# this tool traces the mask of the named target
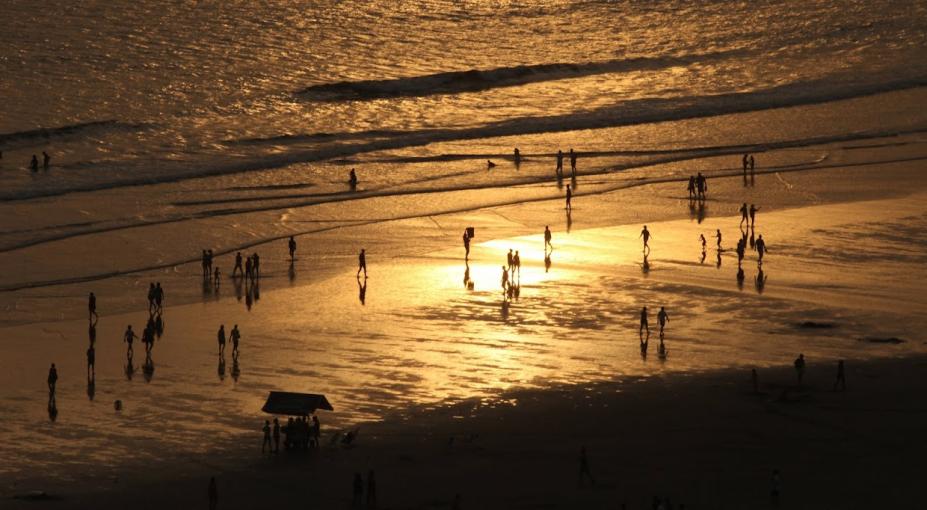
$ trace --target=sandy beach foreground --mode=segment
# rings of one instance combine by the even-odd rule
[[[877,360],[849,364],[847,392],[832,390],[836,368],[832,360],[810,360],[804,386],[798,389],[792,367],[763,369],[759,373],[759,392],[754,394],[749,371],[731,370],[625,379],[614,382],[511,392],[489,402],[474,400],[441,409],[390,416],[385,422],[363,426],[359,442],[352,448],[328,446],[307,455],[282,454],[236,464],[225,454],[149,474],[142,466],[128,471],[107,490],[83,492],[79,488],[53,493],[54,501],[5,500],[3,508],[205,508],[208,476],[217,475],[220,508],[291,507],[295,504],[319,508],[350,508],[352,473],[376,470],[378,508],[452,509],[455,496],[460,494],[460,508],[621,508],[648,508],[653,496],[665,497],[688,508],[769,508],[772,470],[781,472],[781,507],[786,508],[884,508],[916,502],[923,496],[920,463],[927,452],[921,434],[927,424],[927,408],[923,405],[925,357],[901,360]],[[579,447],[586,446],[595,485],[578,486]],[[891,485],[873,482],[876,476]]]

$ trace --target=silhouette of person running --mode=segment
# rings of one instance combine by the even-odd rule
[[[53,362],[50,367],[48,375],[47,380],[50,396],[50,400],[54,400],[54,397],[56,389],[56,385],[58,378],[58,373],[56,367]]]
[[[133,350],[133,341],[138,338],[132,329],[132,325],[128,325],[126,330],[124,334],[124,342],[127,343],[127,356],[131,357]]]
[[[87,358],[88,372],[91,375],[95,374],[95,350],[92,344],[88,349],[86,353]]]
[[[578,484],[581,488],[586,478],[589,480],[592,486],[595,486],[595,480],[590,469],[585,446],[581,446],[579,461],[579,475]]]
[[[519,149],[517,147],[515,148],[514,149],[514,153],[513,160],[516,167],[520,166],[521,161],[521,157]]]
[[[465,250],[465,260],[468,259],[470,251],[470,238],[467,230],[465,230],[462,237]]]
[[[552,234],[549,228],[549,224],[545,227],[544,238],[545,250],[545,252],[548,247],[552,250]]]
[[[746,203],[743,203],[743,204],[739,210],[741,212],[742,218],[740,223],[741,227],[746,221],[749,225],[748,216],[748,208]]]
[[[798,358],[794,362],[794,366],[797,374],[798,382],[798,386],[801,387],[805,370],[806,363],[803,354],[800,354]]]
[[[297,246],[296,242],[293,236],[290,236],[288,243],[289,254],[291,261],[296,259],[295,258],[295,254]]]
[[[269,420],[265,420],[265,423],[262,428],[263,434],[262,451],[262,455],[266,450],[270,450],[272,453],[271,432],[271,428]]]
[[[640,327],[639,332],[643,332],[645,329],[649,336],[648,312],[646,306],[642,308],[640,316]]]
[[[226,336],[224,328],[224,325],[220,325],[220,327],[217,332],[218,352],[220,356],[224,354],[226,342]]]
[[[768,250],[765,242],[762,235],[759,235],[755,243],[755,248],[758,254],[758,262],[762,263],[764,255]]]
[[[562,175],[563,165],[563,155],[562,150],[558,150],[556,160],[556,172],[558,176]]]
[[[715,237],[717,241],[717,250],[720,251],[722,250],[722,245],[721,247],[722,239],[722,235],[720,229],[716,229],[716,235]]]
[[[208,488],[208,494],[209,510],[216,510],[217,506],[218,498],[218,492],[215,477],[211,477]]]
[[[350,171],[349,178],[349,184],[352,189],[356,188],[358,183],[358,179],[354,168],[353,167]]]
[[[89,317],[91,321],[95,318],[99,318],[96,309],[96,298],[93,292],[90,292],[88,299],[88,303]]]
[[[757,207],[753,204],[751,204],[749,210],[750,223],[751,225],[755,225],[755,218],[756,212],[760,209]]]
[[[836,391],[839,385],[842,391],[846,391],[845,367],[844,360],[838,360],[836,380],[833,386],[833,390]]]
[[[33,153],[30,164],[30,168],[32,172],[37,172],[38,170],[38,161],[37,156]]]
[[[235,324],[232,329],[229,336],[233,346],[233,350],[232,353],[233,357],[237,357],[239,353],[239,343],[241,336],[237,324]]]
[[[695,198],[696,194],[696,181],[695,176],[690,175],[687,186],[687,190],[689,198],[691,199]]]
[[[47,153],[43,151],[42,153],[43,155],[43,168],[44,170],[48,170],[50,166],[50,157]]]
[[[649,239],[651,238],[651,234],[648,229],[646,225],[644,225],[639,238],[643,238],[643,247],[645,251],[649,249]]]
[[[569,212],[571,209],[572,189],[570,185],[567,185],[566,194],[566,208]]]
[[[367,267],[366,262],[365,249],[361,249],[358,258],[359,267],[356,275],[359,276],[362,270],[366,279],[367,277]]]
[[[235,263],[232,274],[233,279],[236,275],[236,271],[242,275],[244,275],[244,270],[242,264],[242,255],[240,251],[236,252]]]
[[[658,313],[658,321],[660,328],[660,335],[662,336],[666,322],[668,322],[669,318],[666,312],[664,307],[661,307]]]
[[[577,155],[571,147],[569,152],[571,167],[571,173],[575,178],[577,167]]]

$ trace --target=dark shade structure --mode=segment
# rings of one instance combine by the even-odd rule
[[[324,395],[301,393],[271,391],[266,402],[262,408],[263,412],[271,414],[280,415],[306,416],[312,414],[318,409],[335,411]]]

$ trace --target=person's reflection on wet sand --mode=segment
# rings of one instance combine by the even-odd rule
[[[738,267],[738,271],[736,277],[737,281],[737,285],[740,290],[743,290],[745,275],[744,271],[742,267]]]
[[[205,277],[202,281],[202,299],[205,300],[212,294],[213,288],[209,279]]]
[[[87,387],[87,393],[89,401],[93,401],[95,394],[95,377],[92,373],[88,376]]]
[[[640,352],[642,359],[646,360],[649,343],[649,338],[650,334],[648,329],[645,333],[643,329],[639,332],[640,348]]]
[[[238,382],[240,375],[239,357],[235,356],[232,361],[233,361],[231,372],[232,377],[234,382]]]
[[[661,333],[659,339],[658,353],[658,357],[661,361],[665,361],[668,355],[668,351],[665,346],[664,337]]]
[[[251,292],[251,288],[250,285],[245,294],[245,299],[246,309],[250,311],[253,305],[254,300],[253,299],[253,293]]]
[[[642,273],[646,275],[649,274],[651,267],[648,259],[649,255],[648,253],[644,253],[643,260],[641,265],[642,271]]]
[[[469,265],[467,261],[465,261],[465,271],[463,279],[464,289],[472,289],[473,287],[470,277],[470,269]]]
[[[761,266],[758,270],[757,275],[755,279],[755,285],[757,293],[762,294],[765,288],[766,280],[767,282],[768,277],[763,270]]]
[[[756,244],[755,241],[755,231],[752,225],[751,226],[749,230],[750,230],[749,241],[749,245],[751,249],[755,249]]]
[[[289,263],[288,270],[288,276],[289,280],[291,283],[295,281],[296,273],[295,268],[295,264],[293,260],[292,259]]]
[[[96,324],[95,322],[90,324],[88,332],[90,346],[93,347],[95,343],[96,339]]]
[[[699,200],[697,203],[697,212],[696,216],[698,224],[701,224],[704,220],[706,218],[707,212],[706,206],[704,200]]]
[[[717,252],[716,261],[716,268],[719,269],[721,268],[722,262],[721,252],[719,251]]]
[[[243,295],[243,278],[234,278],[233,281],[235,292],[236,298],[238,302],[241,302]]]
[[[572,212],[569,208],[566,213],[566,219],[567,233],[570,233],[572,226]]]
[[[226,369],[226,361],[223,354],[218,356],[218,360],[217,373],[220,381],[224,381],[225,377]]]
[[[503,320],[507,320],[509,316],[509,306],[510,304],[508,300],[504,294],[501,309],[501,313]]]
[[[153,377],[155,366],[152,359],[150,351],[146,355],[145,361],[142,366],[143,375],[146,383],[150,383]]]
[[[47,408],[49,418],[51,422],[55,422],[57,418],[58,414],[57,405],[56,407],[56,402],[52,400],[53,401],[49,401]]]
[[[707,253],[706,251],[702,251],[701,254],[699,261],[700,264],[704,264],[705,261],[707,257]]]
[[[135,372],[135,368],[133,364],[133,359],[131,351],[127,357],[127,361],[124,370],[127,380],[131,381],[133,376]]]
[[[357,276],[358,294],[359,300],[363,307],[365,304],[367,288],[367,281],[366,277],[363,281]]]
[[[161,314],[157,314],[154,325],[156,334],[159,339],[163,336],[165,328],[165,324],[162,318]]]

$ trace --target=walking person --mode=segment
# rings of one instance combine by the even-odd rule
[[[131,325],[128,325],[126,330],[124,334],[124,341],[127,345],[127,356],[131,358],[133,351],[133,343],[134,339],[138,338],[136,334],[133,331]]]
[[[687,186],[687,190],[688,194],[690,200],[695,198],[696,194],[696,181],[695,176],[690,175]]]
[[[844,360],[838,360],[836,380],[833,386],[833,391],[837,391],[838,385],[842,391],[846,391],[845,367]]]
[[[260,257],[256,252],[252,256],[253,261],[252,265],[253,275],[255,279],[260,279]]]
[[[722,250],[722,245],[721,247],[722,239],[722,235],[720,229],[716,229],[716,235],[715,237],[717,241],[717,250],[720,251]]]
[[[273,453],[279,453],[280,435],[280,425],[278,420],[279,419],[275,417],[273,421],[273,436],[274,448]]]
[[[706,239],[703,234],[700,234],[699,238],[701,245],[703,255],[706,251],[706,247],[707,243]]]
[[[38,161],[37,156],[33,153],[30,163],[30,168],[32,172],[37,172],[38,170]]]
[[[463,243],[465,250],[465,260],[468,260],[469,255],[470,251],[470,239],[469,234],[467,230],[465,230],[463,234]]]
[[[507,254],[507,267],[511,273],[512,271],[513,273],[514,263],[514,258],[512,249],[510,249]]]
[[[797,374],[798,382],[798,386],[802,388],[803,379],[806,363],[803,354],[800,354],[798,358],[794,362],[794,366]]]
[[[571,174],[575,179],[577,167],[577,155],[571,147],[569,152],[571,167]]]
[[[761,265],[765,253],[768,251],[767,247],[762,235],[759,235],[755,243],[755,249],[758,254],[758,261]]]
[[[546,225],[545,228],[544,236],[545,252],[549,247],[552,251],[552,243],[551,245],[552,238],[552,234],[549,228],[549,225]]]
[[[230,333],[230,339],[232,343],[233,347],[233,351],[232,352],[233,358],[237,358],[239,353],[239,348],[240,332],[236,323]]]
[[[639,238],[643,238],[643,248],[646,252],[649,248],[649,239],[651,238],[651,234],[648,229],[646,225],[644,225]]]
[[[156,310],[158,314],[162,313],[163,309],[164,293],[163,289],[161,286],[160,282],[157,282],[155,288],[155,304]]]
[[[365,249],[361,249],[358,258],[359,267],[356,275],[359,276],[362,270],[364,272],[365,280],[367,277],[367,267],[366,262]]]
[[[90,292],[88,299],[88,303],[89,317],[91,321],[96,318],[99,318],[96,309],[96,298],[93,292]]]
[[[290,236],[288,243],[289,253],[291,261],[295,260],[295,254],[297,246],[296,242],[293,236]]]
[[[519,252],[520,251],[516,250],[513,260],[514,270],[516,270],[517,271],[519,280],[520,280],[520,268],[521,264]],[[513,275],[514,277],[514,272]]]
[[[242,255],[240,251],[237,251],[235,259],[235,264],[233,269],[232,276],[234,278],[236,274],[236,270],[239,274],[244,275],[244,270],[242,264]]]
[[[226,342],[226,336],[224,328],[224,325],[220,325],[220,327],[217,333],[218,353],[221,357],[224,353]]]
[[[641,311],[640,318],[640,327],[639,332],[646,330],[649,336],[648,310],[646,306],[644,306]]]
[[[658,313],[658,321],[660,329],[660,334],[662,338],[665,326],[669,319],[664,307],[661,306],[660,310]]]
[[[745,153],[742,158],[743,174],[745,178],[747,175],[747,171],[749,162],[748,158],[749,154]]]
[[[558,150],[557,154],[556,163],[557,161],[556,168],[556,172],[558,176],[562,175],[563,167],[563,155],[562,150]]]
[[[742,227],[745,221],[749,226],[748,213],[748,208],[746,203],[743,203],[740,209],[738,210],[740,211],[742,216],[740,224]]]
[[[272,451],[271,436],[271,431],[270,422],[267,420],[265,420],[265,424],[262,428],[263,434],[262,451],[263,455],[267,449]]]
[[[501,287],[502,286],[504,296],[509,286],[509,274],[507,268],[502,265]]]
[[[49,387],[50,400],[54,400],[56,389],[56,385],[58,378],[58,373],[56,367],[53,362],[50,367],[47,379],[48,389]]]
[[[750,225],[755,227],[755,218],[756,212],[760,209],[754,205],[756,204],[751,204],[751,205],[749,209]]]
[[[591,472],[589,465],[585,446],[581,446],[579,462],[579,477],[578,484],[581,488],[585,479],[590,481],[592,486],[595,486],[595,480]]]
[[[567,185],[566,194],[566,207],[565,207],[567,211],[571,211],[571,209],[572,189],[570,185]]]

